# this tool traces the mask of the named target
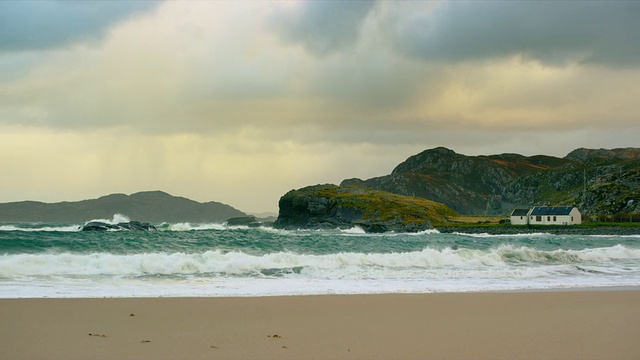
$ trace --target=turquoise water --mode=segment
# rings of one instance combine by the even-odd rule
[[[97,297],[166,296],[247,296],[413,292],[446,292],[557,289],[592,287],[640,287],[640,236],[601,236],[530,234],[507,235],[467,234],[443,234],[433,231],[415,234],[364,234],[360,229],[311,231],[284,231],[266,228],[229,227],[218,224],[159,224],[160,232],[115,231],[103,232],[80,232],[78,224],[0,224],[0,297]]]

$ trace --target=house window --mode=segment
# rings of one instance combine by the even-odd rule
[[[555,216],[553,216],[553,221],[556,222],[557,221],[557,217]]]
[[[540,216],[536,216],[536,221],[538,222],[542,221],[542,217]]]
[[[549,216],[547,216],[547,221],[550,221],[551,219],[551,217]]]
[[[574,219],[572,215],[571,217],[571,221],[575,220]]]
[[[523,216],[521,216],[520,219],[523,220]]]

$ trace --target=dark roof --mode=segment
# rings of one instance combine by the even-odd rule
[[[534,208],[531,214],[532,216],[537,215],[569,215],[573,208],[574,207],[534,207]]]
[[[517,209],[517,208],[512,211],[511,216],[527,216],[529,211],[529,209]]]

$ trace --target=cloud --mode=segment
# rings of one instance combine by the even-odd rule
[[[63,47],[76,42],[93,41],[101,38],[110,26],[133,15],[148,11],[155,8],[160,2],[154,1],[67,1],[54,0],[50,1],[0,1],[0,52],[23,50],[39,50]]]
[[[281,9],[273,14],[272,21],[273,25],[284,40],[296,44],[302,44],[307,50],[316,55],[323,56],[342,49],[352,44],[357,40],[359,27],[376,2],[371,0],[348,0],[346,1],[306,1],[298,3],[287,9]]]
[[[364,22],[360,27],[367,32],[367,41],[356,50],[337,54],[328,58],[317,58],[301,49],[283,44],[272,30],[269,16],[276,11],[284,11],[278,3],[167,2],[150,17],[139,18],[110,29],[99,48],[76,47],[49,54],[46,63],[34,66],[22,77],[0,85],[0,122],[84,130],[128,126],[132,131],[161,133],[176,132],[235,132],[244,127],[257,126],[281,129],[316,124],[322,127],[336,126],[347,121],[381,122],[381,113],[387,113],[386,120],[401,104],[405,104],[422,80],[414,64],[370,40],[377,37],[375,24]]]
[[[399,49],[411,56],[428,61],[457,62],[510,57],[516,55],[550,64],[561,65],[574,62],[604,64],[615,66],[640,66],[640,47],[637,40],[640,36],[640,2],[630,1],[442,1],[434,8],[399,16],[391,23],[394,39]]]
[[[32,65],[25,75],[0,83],[0,123],[89,131],[96,129],[125,128],[132,132],[160,134],[178,133],[239,134],[246,130],[260,129],[275,142],[298,136],[308,142],[359,143],[389,143],[395,140],[416,144],[431,129],[458,128],[493,129],[565,129],[583,126],[604,126],[604,121],[621,126],[632,123],[638,107],[640,73],[631,68],[600,67],[586,64],[567,64],[560,68],[525,56],[496,51],[496,40],[489,36],[484,41],[488,50],[481,56],[502,56],[489,61],[472,61],[462,56],[456,61],[440,63],[417,58],[398,51],[397,38],[388,37],[391,24],[396,23],[401,34],[411,29],[419,35],[421,27],[404,27],[427,16],[455,21],[443,15],[461,7],[470,12],[475,3],[451,4],[384,2],[369,8],[354,2],[341,6],[358,8],[340,14],[355,21],[344,26],[358,34],[349,46],[328,56],[319,56],[281,41],[281,33],[273,29],[274,13],[302,19],[313,15],[309,9],[320,6],[330,8],[343,2],[314,2],[295,4],[293,9],[273,2],[165,2],[151,15],[134,19],[110,28],[99,47],[76,46],[47,54],[45,62]],[[495,32],[496,4],[489,2],[483,12],[476,13]],[[510,13],[538,4],[501,2]],[[472,27],[469,16],[458,18],[460,35]],[[326,36],[324,29],[311,27],[305,31],[309,37]],[[21,62],[13,53],[13,60],[4,68],[13,71]],[[573,6],[581,10],[582,2]],[[505,48],[515,48],[511,42]]]

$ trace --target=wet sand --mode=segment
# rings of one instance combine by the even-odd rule
[[[328,359],[640,359],[640,291],[576,291],[558,292],[378,295],[268,297],[254,298],[164,298],[110,299],[0,299],[0,359]]]

